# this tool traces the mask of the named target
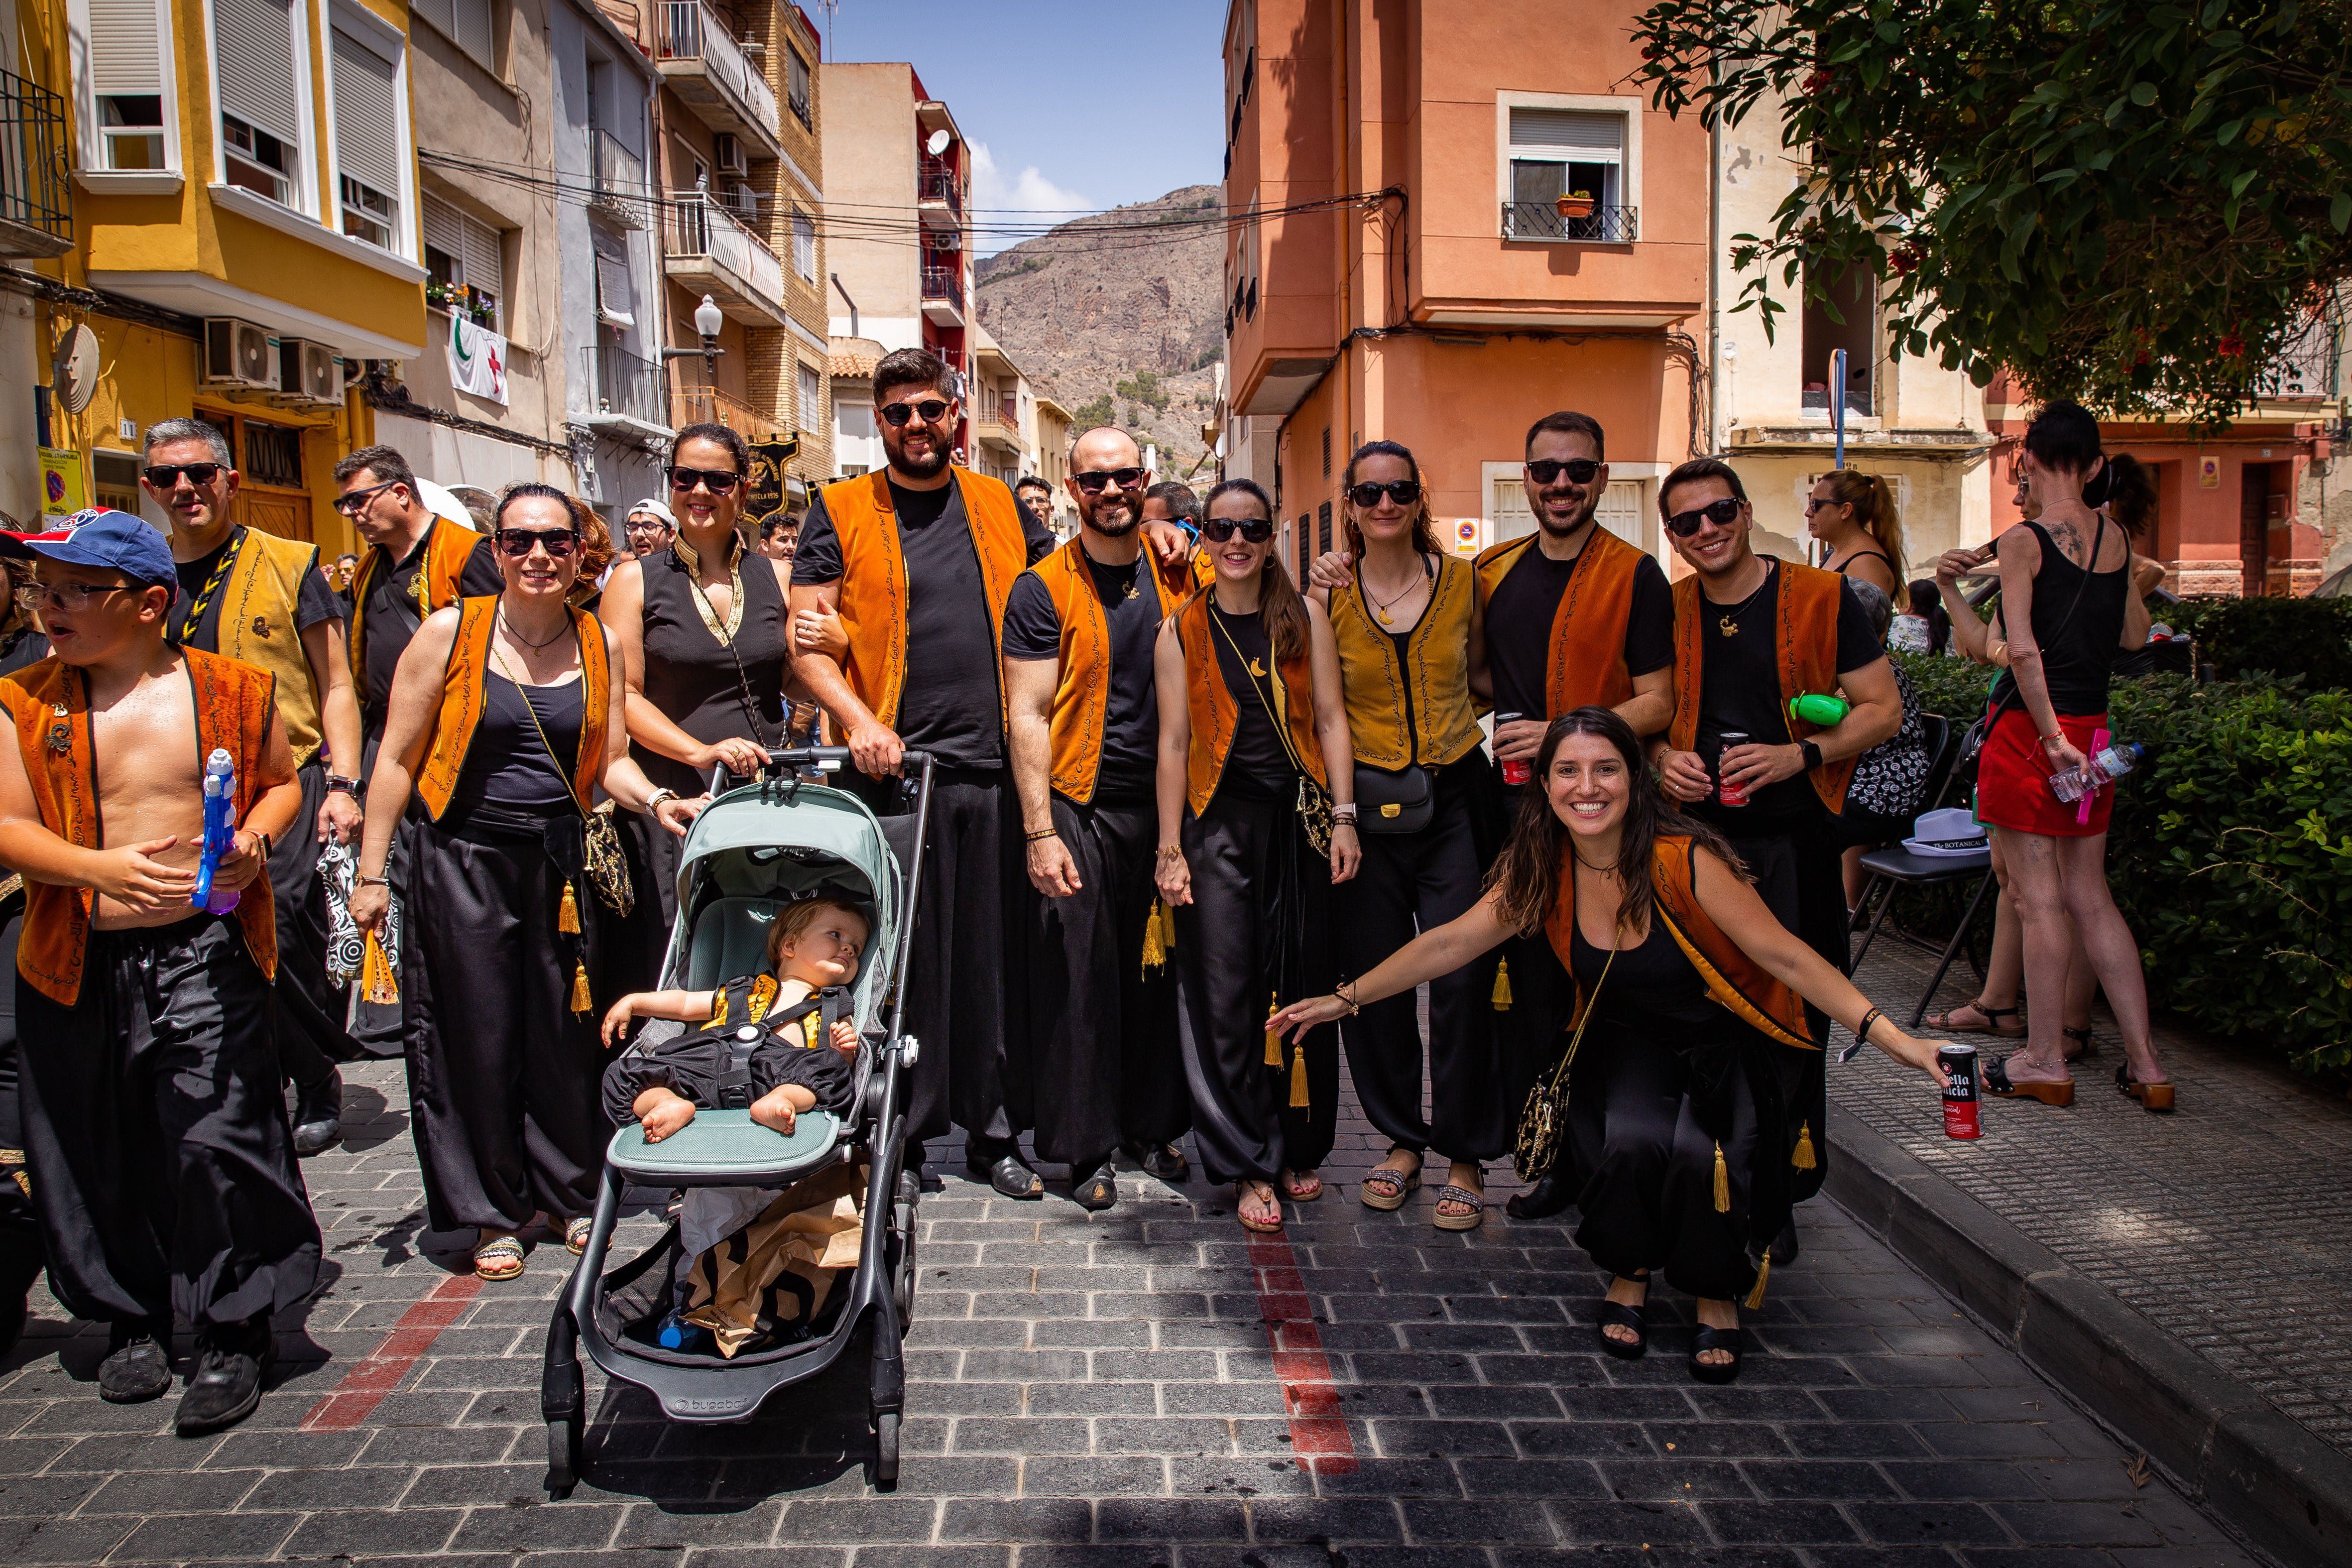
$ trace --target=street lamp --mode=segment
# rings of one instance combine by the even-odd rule
[[[693,321],[700,339],[699,349],[666,348],[661,352],[665,361],[698,354],[705,360],[708,383],[715,387],[716,357],[726,352],[718,345],[718,336],[723,329],[725,317],[711,295],[706,294],[693,314]]]

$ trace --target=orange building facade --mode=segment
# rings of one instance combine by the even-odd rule
[[[1294,568],[1341,542],[1339,492],[1348,454],[1364,439],[1397,439],[1416,454],[1446,542],[1463,554],[1532,528],[1519,479],[1526,427],[1546,413],[1574,407],[1603,424],[1612,479],[1601,520],[1645,552],[1661,552],[1655,481],[1700,447],[1709,242],[1709,140],[1696,120],[1670,121],[1625,86],[1637,59],[1625,9],[1548,0],[1505,7],[1453,0],[1395,7],[1360,0],[1234,0],[1226,19],[1228,385],[1223,437],[1225,474],[1255,479],[1275,496],[1285,558]]]

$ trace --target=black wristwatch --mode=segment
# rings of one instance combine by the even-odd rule
[[[1804,769],[1808,771],[1816,770],[1822,766],[1823,760],[1820,748],[1811,739],[1806,739],[1799,742]]]
[[[329,793],[344,793],[358,800],[364,799],[364,785],[362,780],[329,773],[326,778],[326,784]]]

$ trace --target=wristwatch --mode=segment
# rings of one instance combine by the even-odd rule
[[[1817,743],[1809,738],[1799,742],[1804,769],[1810,771],[1819,769],[1824,761]]]
[[[329,793],[343,793],[358,800],[364,799],[364,784],[361,779],[328,773],[326,783]]]
[[[656,788],[647,799],[644,809],[646,815],[654,815],[663,801],[681,798],[676,790],[665,786]]]

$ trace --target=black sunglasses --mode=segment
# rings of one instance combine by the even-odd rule
[[[1098,494],[1108,485],[1116,485],[1120,490],[1133,490],[1148,476],[1149,470],[1139,468],[1129,467],[1109,470],[1080,472],[1072,476],[1079,489],[1089,496]]]
[[[1275,525],[1269,518],[1253,518],[1244,520],[1210,519],[1201,524],[1201,533],[1212,542],[1221,543],[1229,542],[1237,531],[1247,543],[1262,543],[1273,538]]]
[[[1410,506],[1422,495],[1420,482],[1412,479],[1384,482],[1364,481],[1350,487],[1347,493],[1349,500],[1359,508],[1370,508],[1377,505],[1383,492],[1400,506]]]
[[[332,503],[334,510],[344,516],[355,516],[365,508],[371,498],[404,481],[388,481],[341,494]]]
[[[712,495],[723,495],[731,491],[742,477],[734,471],[701,469],[673,465],[667,470],[670,485],[675,490],[690,491],[700,482]]]
[[[948,402],[934,398],[916,403],[897,403],[886,405],[879,410],[884,420],[894,427],[904,427],[911,419],[919,418],[925,424],[936,423],[950,406]]]
[[[1687,538],[1696,534],[1706,521],[1711,521],[1720,527],[1728,527],[1737,520],[1743,503],[1732,498],[1722,498],[1700,508],[1672,515],[1664,520],[1666,528],[1676,537]]]
[[[551,557],[560,559],[570,557],[579,546],[581,536],[578,530],[572,528],[536,529],[500,528],[493,536],[497,547],[507,557],[519,560],[528,557],[535,545],[542,546]]]
[[[1539,486],[1550,486],[1563,470],[1571,482],[1580,485],[1590,484],[1602,467],[1599,461],[1589,459],[1553,460],[1549,459],[1530,459],[1524,464],[1527,475]]]
[[[174,489],[184,473],[192,483],[199,488],[211,485],[222,471],[224,465],[213,461],[181,465],[157,465],[143,468],[143,476],[148,483],[160,489]]]

